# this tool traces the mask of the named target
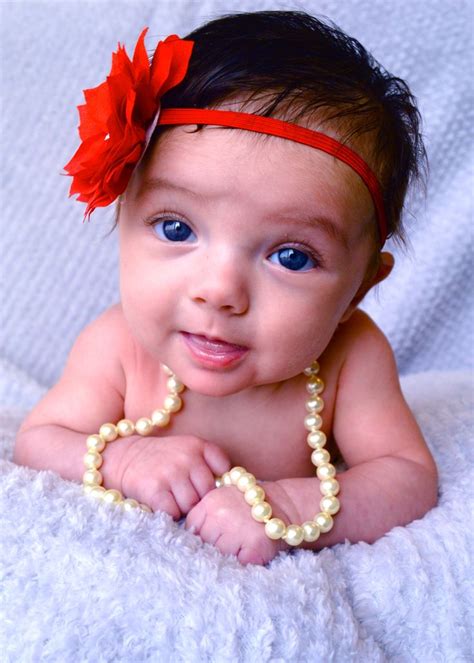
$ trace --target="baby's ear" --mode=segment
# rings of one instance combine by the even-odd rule
[[[366,279],[364,280],[349,306],[341,318],[340,323],[346,322],[370,289],[380,283],[389,276],[394,266],[395,261],[393,255],[387,252],[382,252],[379,257],[378,265],[376,271]]]
[[[387,252],[383,252],[380,254],[380,258],[377,270],[370,280],[369,285],[366,290],[367,292],[373,287],[388,277],[392,270],[394,266],[395,260],[393,255]]]

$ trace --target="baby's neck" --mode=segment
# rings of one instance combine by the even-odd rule
[[[231,412],[245,408],[249,410],[249,413],[262,407],[263,408],[287,387],[289,382],[294,382],[295,378],[288,381],[249,387],[238,392],[225,395],[216,396],[199,393],[188,388],[183,392],[182,397],[186,404],[193,405],[193,408],[198,408],[208,412],[215,412],[222,416],[222,412]]]

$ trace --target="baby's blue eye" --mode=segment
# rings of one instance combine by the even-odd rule
[[[270,255],[269,260],[286,268],[293,271],[308,271],[316,266],[314,261],[307,253],[291,247],[287,247],[277,251]]]
[[[171,220],[158,221],[153,224],[154,230],[161,239],[165,239],[172,242],[183,242],[189,239],[197,239],[189,226],[184,221],[169,219]]]

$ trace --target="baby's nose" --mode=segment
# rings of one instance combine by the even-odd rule
[[[206,262],[200,274],[197,274],[189,289],[191,299],[196,303],[202,305],[207,305],[216,309],[236,315],[241,315],[247,311],[249,306],[249,296],[247,280],[247,276],[242,268],[229,259],[216,261],[211,259]]]

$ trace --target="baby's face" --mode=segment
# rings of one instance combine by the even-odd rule
[[[326,348],[339,322],[350,314],[367,270],[373,246],[367,228],[373,221],[373,204],[364,185],[348,166],[317,150],[275,137],[265,138],[243,131],[209,127],[193,134],[190,127],[178,127],[164,133],[135,174],[124,197],[119,218],[122,306],[133,334],[151,355],[171,367],[190,389],[216,397],[258,385],[276,383],[297,375]]]

